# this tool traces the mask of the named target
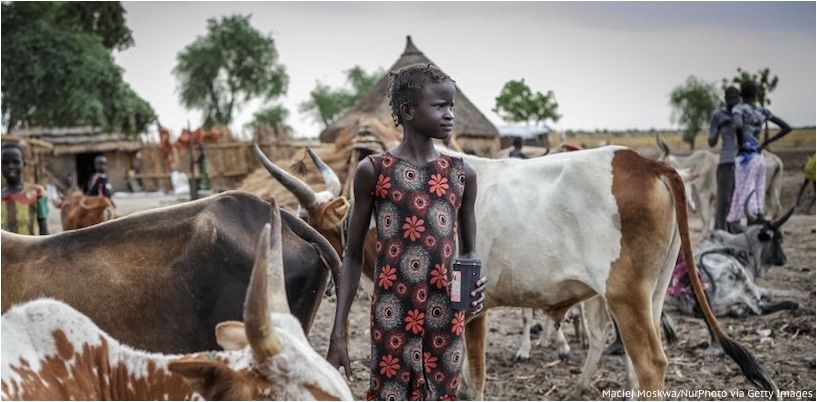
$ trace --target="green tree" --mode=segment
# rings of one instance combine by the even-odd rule
[[[544,94],[538,91],[534,93],[531,89],[524,81],[524,79],[508,81],[503,87],[499,95],[495,99],[495,108],[492,110],[497,113],[503,120],[510,122],[519,122],[541,124],[548,120],[556,122],[560,119],[561,115],[558,114],[558,106],[553,91],[548,91]]]
[[[249,129],[258,125],[264,125],[273,131],[280,124],[284,131],[291,132],[292,128],[288,125],[285,122],[289,115],[289,111],[282,105],[277,104],[265,107],[255,112],[252,121],[246,125]]]
[[[308,114],[316,121],[326,127],[339,115],[350,107],[376,84],[383,77],[384,71],[380,68],[368,74],[361,66],[355,66],[345,71],[347,81],[347,87],[333,88],[318,81],[315,88],[311,91],[309,99],[299,104],[299,111]]]
[[[107,49],[123,51],[134,45],[131,30],[127,27],[125,19],[125,11],[120,2],[73,1],[64,3],[59,9],[58,18],[62,23],[69,23],[86,32],[94,34],[102,38],[103,44]]]
[[[115,48],[123,49],[133,43],[129,30],[125,24],[124,11],[118,3],[82,5],[84,12],[99,16],[107,22],[85,26],[72,3],[43,2],[39,3],[13,2],[2,4],[2,105],[3,119],[8,129],[30,126],[54,127],[61,126],[92,125],[129,134],[143,133],[147,125],[155,121],[155,113],[148,103],[139,97],[123,80],[121,68],[116,65],[110,52]],[[93,11],[95,6],[103,11]]]
[[[179,83],[180,98],[183,105],[188,108],[201,110],[204,116],[204,126],[209,127],[218,124],[229,125],[233,119],[233,112],[245,102],[258,98],[268,101],[276,98],[285,93],[288,81],[284,66],[278,63],[278,54],[271,36],[264,36],[250,25],[250,16],[235,15],[219,19],[207,19],[207,34],[199,37],[177,54],[177,64],[173,71]]]
[[[775,90],[779,82],[778,75],[772,75],[769,68],[764,68],[753,74],[740,68],[737,68],[737,75],[731,78],[731,80],[726,78],[722,79],[722,88],[724,89],[732,84],[738,86],[745,81],[750,81],[754,82],[757,88],[757,101],[760,107],[766,107],[771,104],[771,100],[768,95]],[[764,141],[769,138],[768,122],[765,123]]]
[[[716,85],[705,81],[694,76],[689,76],[685,83],[674,88],[670,95],[670,105],[672,109],[671,120],[682,128],[682,133],[684,141],[690,144],[690,150],[695,148],[695,138],[699,132],[703,130],[719,102],[719,94]]]

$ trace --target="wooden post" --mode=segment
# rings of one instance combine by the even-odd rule
[[[187,128],[189,136],[189,141],[188,148],[189,152],[190,168],[190,174],[189,178],[190,188],[190,198],[192,202],[198,198],[197,188],[197,184],[195,172],[195,159],[193,155],[193,132],[191,131],[189,119],[187,123]]]

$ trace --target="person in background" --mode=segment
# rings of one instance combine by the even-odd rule
[[[729,210],[735,186],[735,160],[738,150],[738,144],[742,143],[737,137],[736,131],[732,121],[732,110],[740,101],[740,92],[736,87],[730,86],[725,91],[725,106],[716,110],[711,119],[708,140],[709,147],[716,146],[720,137],[721,146],[719,162],[717,169],[717,193],[715,225],[714,230],[726,230],[726,220]]]
[[[106,172],[107,168],[107,159],[104,155],[99,155],[94,158],[94,173],[89,180],[85,195],[92,196],[103,196],[110,199],[112,196],[112,188],[108,180]]]
[[[2,189],[2,229],[19,234],[30,235],[45,235],[49,234],[47,223],[48,211],[48,203],[45,190],[41,186],[24,183],[22,179],[22,174],[25,163],[22,147],[15,143],[2,145],[2,175],[6,184]]]
[[[514,137],[513,141],[513,145],[514,149],[510,152],[509,157],[514,158],[526,159],[528,158],[522,151],[523,143],[523,139],[520,137]]]

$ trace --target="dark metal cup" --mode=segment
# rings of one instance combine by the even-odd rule
[[[452,307],[457,310],[470,311],[475,310],[471,304],[473,300],[471,293],[476,287],[476,282],[480,279],[481,260],[465,260],[455,259],[452,264],[451,297]]]

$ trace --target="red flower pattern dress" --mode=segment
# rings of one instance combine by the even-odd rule
[[[370,387],[366,394],[366,400],[455,400],[459,382],[463,352],[464,312],[450,308],[450,266],[454,257],[457,232],[457,219],[465,184],[463,159],[445,155],[425,164],[415,164],[386,153],[369,156],[377,178],[373,194],[377,234],[376,249],[375,286],[372,298],[370,321],[372,341]]]

